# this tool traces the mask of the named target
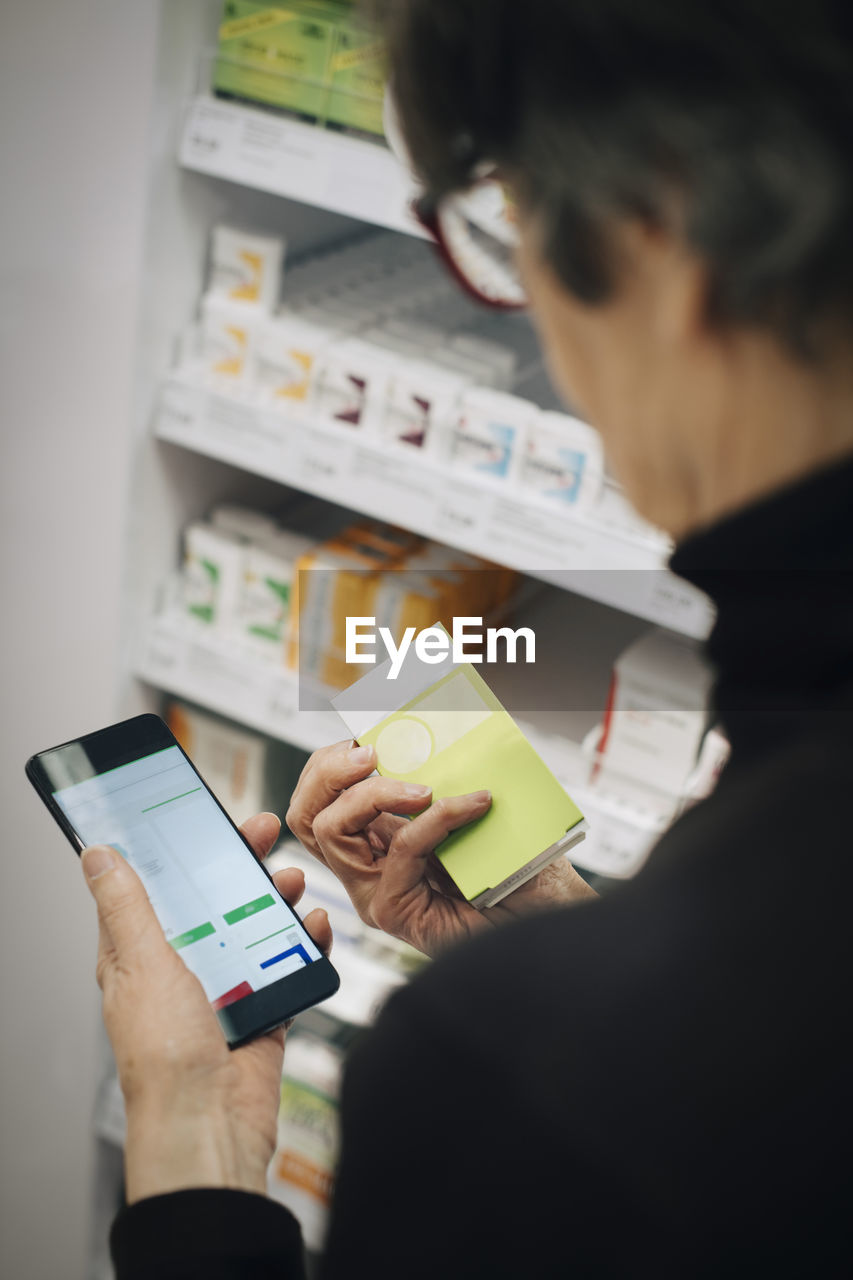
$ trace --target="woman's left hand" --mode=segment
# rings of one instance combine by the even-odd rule
[[[274,1152],[285,1032],[282,1028],[231,1052],[201,984],[166,939],[137,874],[109,845],[85,850],[81,858],[89,887],[97,903],[100,932],[97,977],[103,992],[104,1021],[114,1051],[127,1112],[126,1191],[129,1203],[157,1194],[193,1187],[230,1187],[264,1194],[267,1167]],[[273,814],[260,814],[241,827],[257,856],[263,859],[275,843],[281,824]],[[302,872],[289,868],[273,876],[278,890],[294,906],[305,890]],[[319,946],[328,953],[333,938],[326,913],[317,909],[304,922]]]

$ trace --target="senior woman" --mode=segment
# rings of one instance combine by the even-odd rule
[[[403,135],[428,192],[423,212],[439,230],[451,197],[493,170],[515,198],[521,245],[517,264],[556,386],[601,431],[611,464],[639,512],[675,537],[674,571],[710,593],[718,609],[709,651],[717,670],[715,704],[733,749],[716,793],[677,821],[637,880],[599,902],[567,864],[544,873],[492,912],[480,914],[438,887],[430,853],[448,831],[478,816],[490,802],[484,793],[424,806],[373,773],[373,753],[341,743],[313,755],[294,794],[287,822],[306,847],[340,876],[362,917],[438,958],[390,1002],[349,1061],[342,1099],[343,1147],[322,1276],[414,1277],[829,1275],[849,1268],[850,1053],[845,1027],[849,977],[851,752],[848,725],[853,708],[853,234],[853,11],[843,0],[795,6],[736,0],[693,5],[674,0],[387,0],[383,6]],[[299,1228],[286,1210],[264,1198],[265,1170],[273,1149],[283,1032],[229,1054],[200,986],[166,942],[131,869],[100,847],[82,859],[101,921],[100,983],[128,1111],[127,1201],[111,1237],[118,1277],[301,1277]],[[263,814],[248,829],[261,856],[277,836],[278,820]],[[295,902],[302,880],[290,871],[278,883]],[[308,922],[328,946],[327,921]]]

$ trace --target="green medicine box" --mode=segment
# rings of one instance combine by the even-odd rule
[[[383,102],[387,75],[386,46],[374,31],[351,24],[342,24],[337,27],[335,48],[331,62],[331,86],[327,110],[330,122],[383,136]]]
[[[486,683],[469,663],[454,664],[451,657],[422,663],[412,647],[406,655],[398,679],[389,679],[390,663],[382,664],[333,699],[333,705],[358,744],[375,746],[379,775],[431,786],[434,800],[489,788],[494,799],[488,812],[474,823],[454,831],[436,848],[436,855],[465,898],[478,909],[492,906],[585,838],[587,826],[583,813],[559,783]]]
[[[249,0],[227,0],[219,35],[219,44],[213,72],[214,91],[293,111],[316,118],[325,118],[328,103],[330,66],[336,38],[335,11],[295,4],[282,7],[254,3]]]
[[[317,120],[382,135],[382,107],[385,79],[385,47],[374,31],[355,21],[347,0],[293,0],[283,5],[264,4],[253,0],[226,0],[213,70],[213,90],[218,93],[291,111]]]

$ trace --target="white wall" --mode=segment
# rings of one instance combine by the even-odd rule
[[[31,0],[4,7],[0,75],[3,192],[0,231],[0,334],[2,612],[2,856],[0,885],[0,1274],[21,1280],[72,1279],[85,1275],[92,1175],[91,1111],[95,1086],[99,1000],[93,977],[95,942],[93,911],[75,859],[23,778],[23,761],[30,752],[108,721],[116,712],[118,593],[130,436],[131,393],[157,17],[155,0]]]

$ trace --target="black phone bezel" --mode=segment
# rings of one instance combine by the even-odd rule
[[[153,713],[144,713],[34,754],[26,763],[24,771],[45,805],[79,856],[86,846],[53,797],[51,781],[43,763],[45,757],[82,745],[92,765],[91,776],[176,745],[253,860],[257,861],[249,842],[232,820],[162,718]],[[339,976],[327,957],[323,957],[215,1012],[229,1046],[235,1048],[275,1029],[305,1010],[332,996],[340,987]],[[267,868],[259,863],[274,892],[304,929],[304,923],[290,905],[280,895]]]

